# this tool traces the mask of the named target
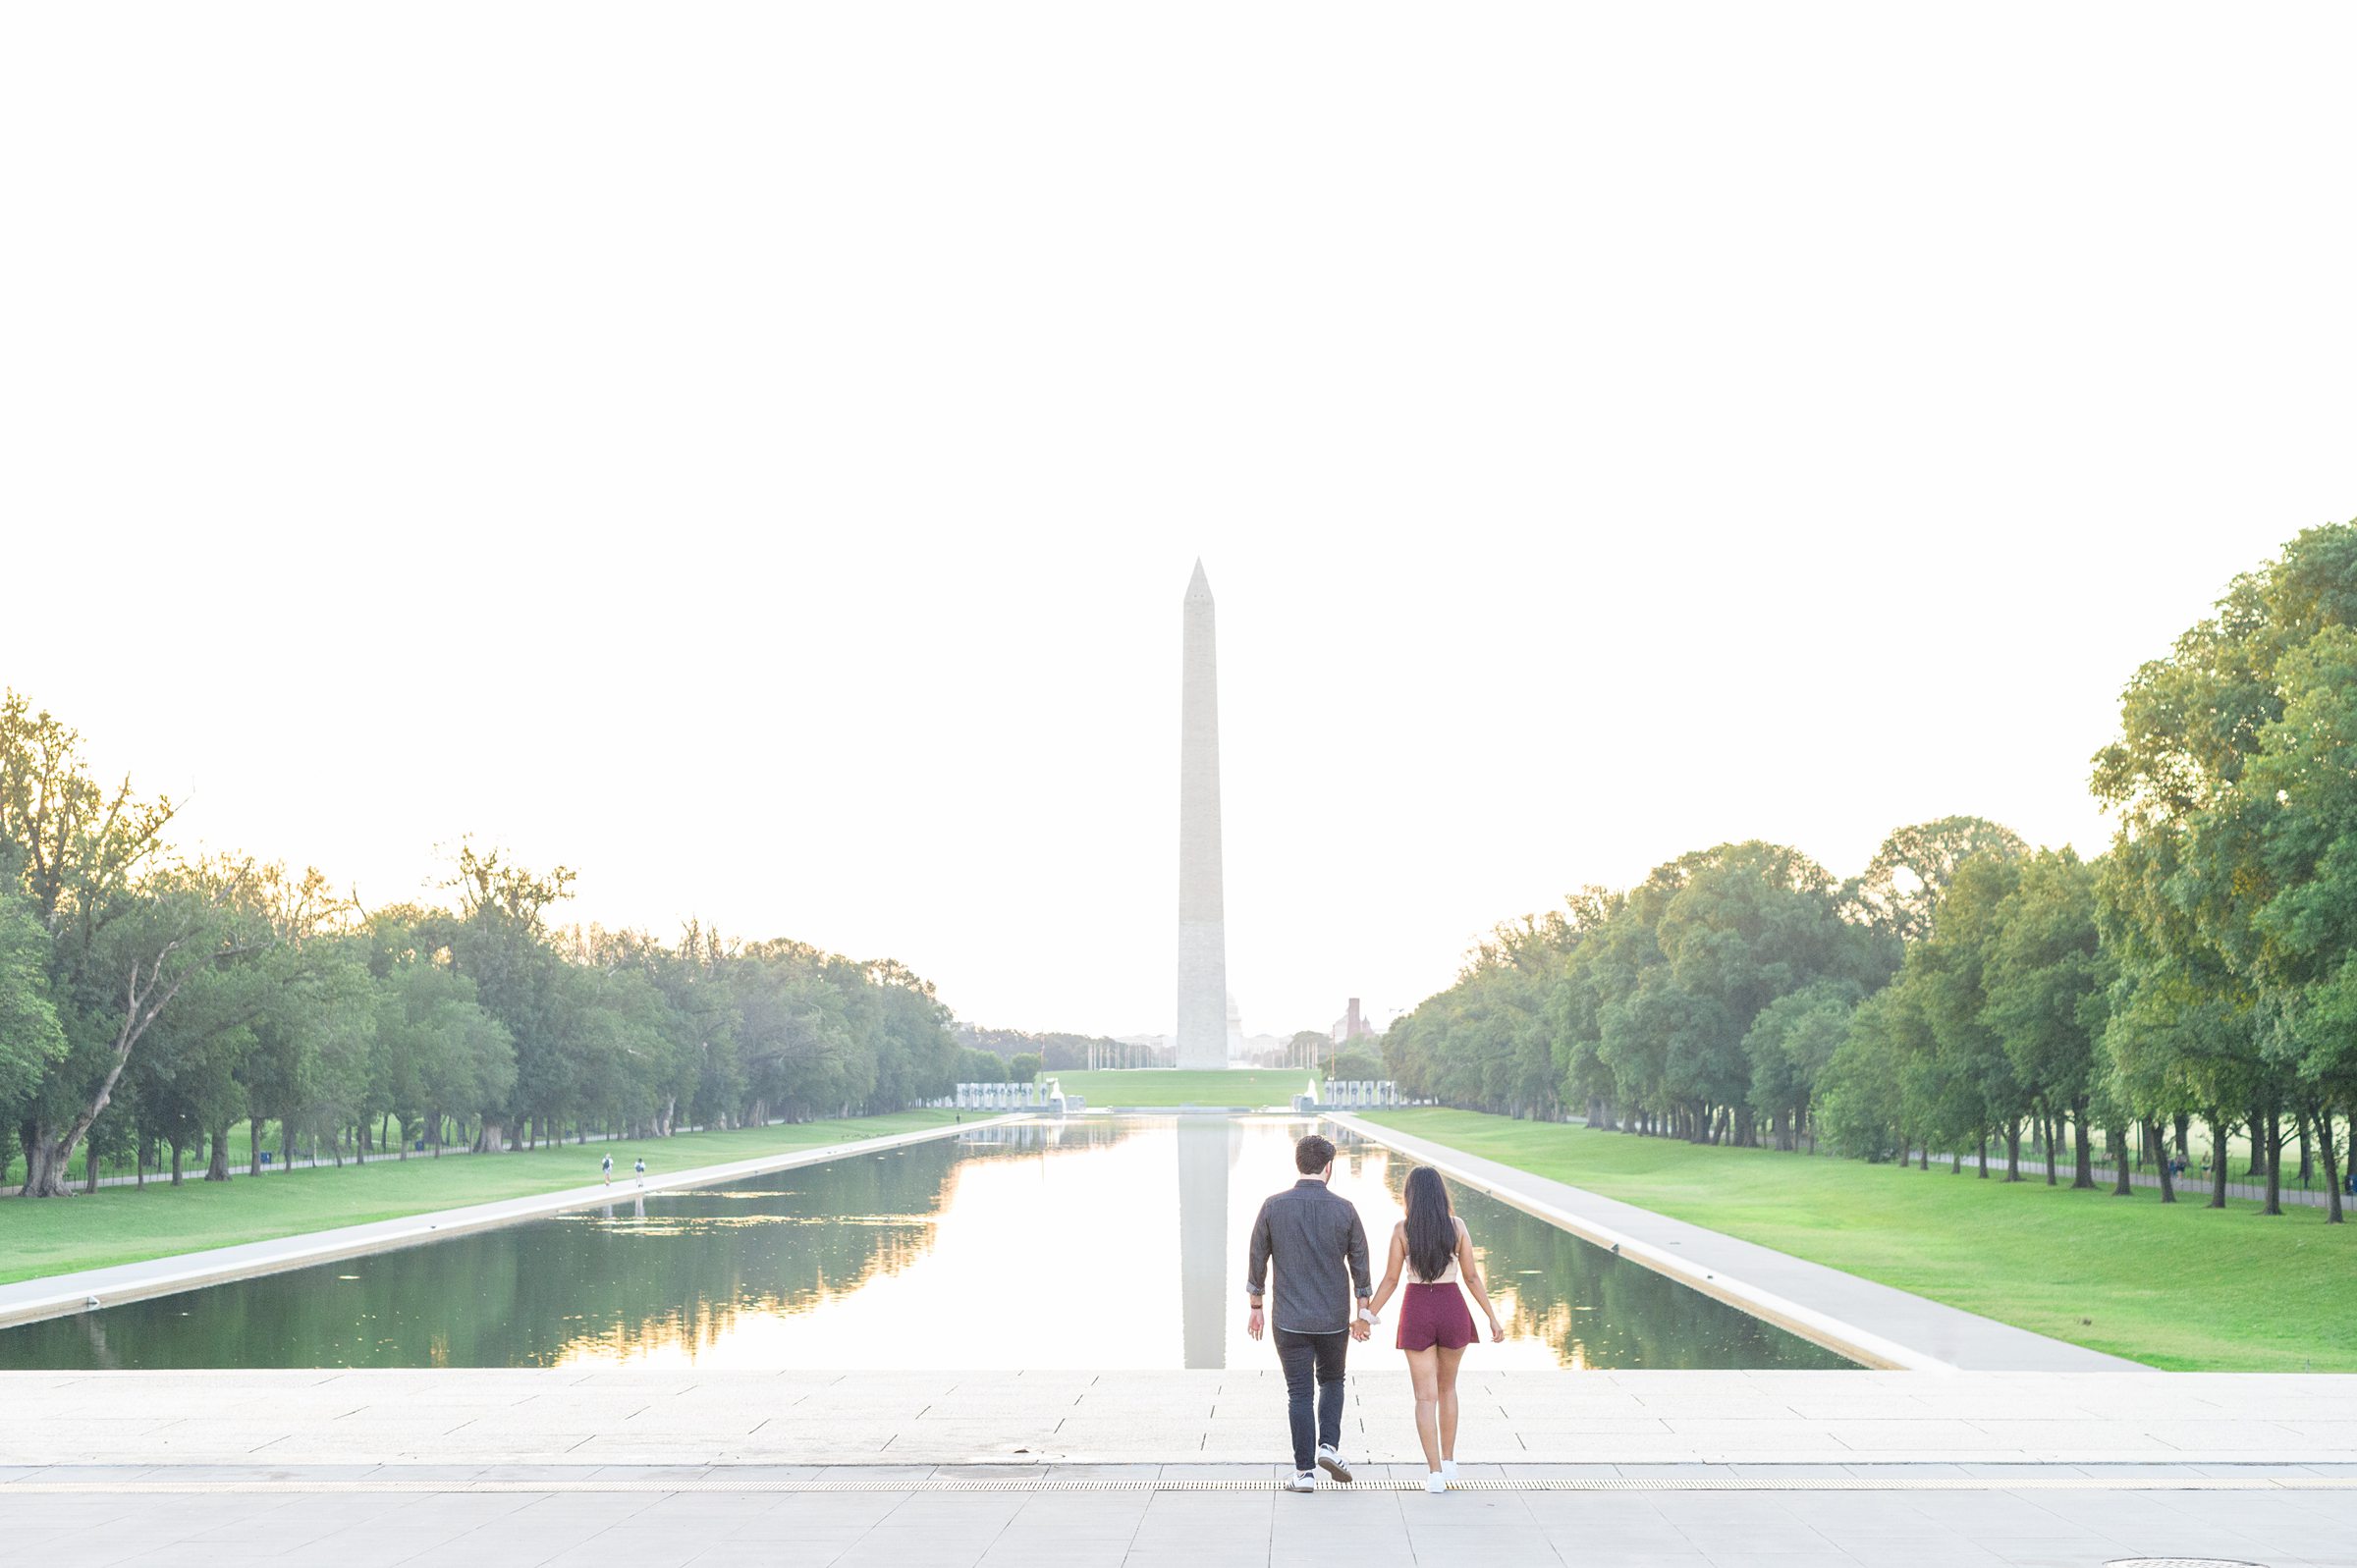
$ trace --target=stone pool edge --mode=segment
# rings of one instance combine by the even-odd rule
[[[1325,1111],[1321,1118],[1378,1145],[1431,1164],[1448,1177],[1600,1247],[1872,1370],[1948,1373],[1976,1370],[2159,1372],[2148,1366],[2035,1333],[1749,1242],[1458,1151],[1445,1144],[1368,1122],[1346,1112]],[[1595,1217],[1539,1195],[1549,1187],[1608,1213],[1621,1209],[1723,1254],[1775,1260],[1780,1270],[1903,1299],[1937,1321],[1943,1334],[1984,1341],[1977,1368],[1903,1340],[1754,1283],[1704,1258],[1681,1256]],[[2007,1365],[2029,1359],[2040,1365]]]
[[[0,1328],[413,1245],[576,1209],[602,1207],[618,1200],[696,1187],[828,1162],[857,1153],[876,1153],[960,1134],[970,1129],[1025,1120],[1028,1113],[1016,1113],[765,1156],[606,1185],[599,1184],[463,1207],[35,1278],[0,1287]]]

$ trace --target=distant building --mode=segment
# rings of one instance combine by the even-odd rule
[[[1345,1014],[1335,1021],[1329,1032],[1330,1037],[1337,1046],[1343,1046],[1356,1040],[1371,1038],[1377,1033],[1363,1015],[1360,998],[1349,998]]]

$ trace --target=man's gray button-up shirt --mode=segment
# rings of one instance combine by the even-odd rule
[[[1315,1177],[1304,1177],[1289,1189],[1266,1199],[1252,1228],[1248,1265],[1248,1290],[1255,1299],[1264,1295],[1271,1259],[1275,1259],[1277,1278],[1272,1321],[1278,1329],[1303,1333],[1330,1333],[1347,1330],[1354,1316],[1352,1294],[1362,1301],[1373,1294],[1367,1238],[1356,1207]]]

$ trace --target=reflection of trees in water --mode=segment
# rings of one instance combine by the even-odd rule
[[[1565,1366],[1605,1368],[1850,1368],[1852,1364],[1834,1353],[1651,1271],[1593,1246],[1535,1217],[1451,1182],[1451,1198],[1480,1250],[1494,1301],[1511,1292],[1512,1308],[1500,1308],[1512,1336],[1534,1338],[1554,1346]],[[1414,1162],[1353,1143],[1348,1159],[1380,1163],[1386,1188],[1399,1201]]]
[[[959,1164],[1098,1148],[1122,1135],[1120,1128],[1044,1125],[980,1129],[966,1141],[939,1141],[754,1177],[735,1185],[655,1195],[640,1218],[618,1187],[615,1204],[470,1235],[0,1331],[0,1368],[361,1366],[547,1366],[579,1349],[622,1355],[661,1347],[710,1345],[740,1313],[795,1313],[909,1266],[928,1250]]]
[[[0,1331],[0,1368],[550,1365],[574,1353],[619,1356],[713,1344],[741,1314],[796,1314],[908,1267],[929,1251],[961,1163],[1098,1150],[1130,1134],[1119,1124],[1079,1122],[974,1129],[963,1142],[930,1142],[648,1200],[639,1216],[631,1189],[617,1186],[615,1204],[486,1232]],[[1847,1366],[1840,1358],[1508,1207],[1452,1186],[1516,1336],[1548,1343],[1566,1364],[1616,1368]],[[1410,1162],[1345,1143],[1345,1161],[1399,1195]]]

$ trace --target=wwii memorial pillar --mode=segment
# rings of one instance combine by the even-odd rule
[[[1177,1047],[1177,1065],[1183,1069],[1220,1069],[1229,1065],[1214,605],[1202,564],[1198,561],[1183,600]]]

